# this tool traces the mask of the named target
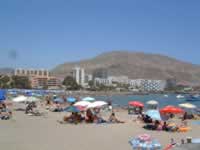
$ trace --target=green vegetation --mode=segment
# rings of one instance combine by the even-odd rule
[[[12,76],[12,77],[4,75],[5,76],[1,75],[0,76],[0,88],[4,88],[2,89],[9,88],[13,88],[26,89],[30,89],[31,87],[30,81],[29,81],[28,77]]]
[[[66,90],[80,90],[81,88],[81,86],[77,84],[77,82],[72,78],[74,77],[68,76],[66,77],[65,78],[63,82],[63,85],[66,86]]]

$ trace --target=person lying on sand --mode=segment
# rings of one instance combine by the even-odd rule
[[[72,112],[70,116],[65,116],[63,117],[63,121],[57,121],[62,124],[67,123],[73,123],[77,124],[82,122],[84,119],[81,115],[82,114]]]
[[[109,122],[112,123],[126,123],[123,121],[121,121],[117,119],[114,112],[112,112],[111,116],[109,118]]]

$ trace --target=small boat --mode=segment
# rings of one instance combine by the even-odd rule
[[[182,95],[177,95],[176,98],[179,99],[186,98]]]
[[[186,101],[200,101],[200,97],[196,97],[192,95],[191,95],[187,97],[186,96]]]
[[[164,95],[164,97],[170,97],[168,95]]]

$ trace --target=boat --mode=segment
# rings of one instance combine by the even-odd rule
[[[191,95],[187,97],[186,96],[186,101],[200,101],[200,97],[196,97],[192,95]]]
[[[182,95],[177,95],[176,98],[181,99],[186,97]]]
[[[168,95],[164,95],[164,97],[170,97]]]

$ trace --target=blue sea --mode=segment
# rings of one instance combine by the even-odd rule
[[[198,107],[200,107],[200,100],[196,101],[186,101],[186,98],[179,99],[175,97],[178,95],[174,94],[171,94],[166,97],[162,94],[150,94],[148,95],[136,95],[114,96],[109,97],[105,96],[100,96],[95,98],[98,100],[102,100],[109,101],[107,100],[111,101],[114,106],[119,106],[121,107],[128,106],[128,102],[131,101],[140,101],[144,103],[144,105],[147,101],[151,100],[155,100],[159,102],[159,107],[163,107],[167,105],[172,105],[177,106],[182,103],[191,103],[197,106]],[[184,96],[186,96],[185,94]]]

